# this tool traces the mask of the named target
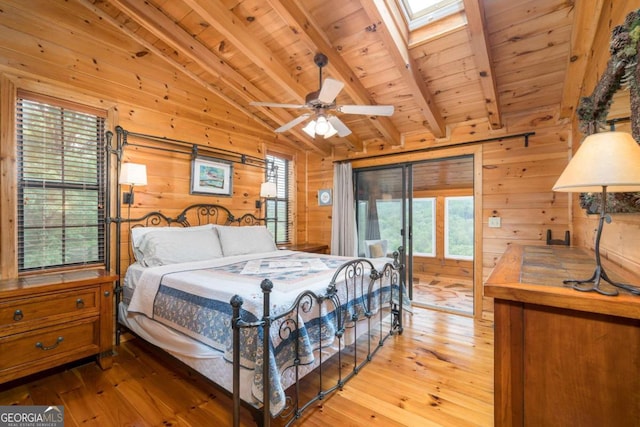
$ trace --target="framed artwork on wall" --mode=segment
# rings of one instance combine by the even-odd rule
[[[332,193],[331,189],[320,189],[322,190],[318,190],[318,202],[319,206],[328,206],[332,205]]]
[[[200,194],[211,195],[232,196],[233,163],[228,161],[202,156],[195,156],[192,160],[190,194]]]

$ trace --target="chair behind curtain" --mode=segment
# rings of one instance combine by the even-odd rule
[[[334,196],[332,212],[331,254],[335,255],[350,256],[354,257],[357,256],[357,238],[353,181],[352,168],[350,163],[336,163],[334,166]]]

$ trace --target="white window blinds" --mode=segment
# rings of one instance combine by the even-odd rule
[[[104,263],[104,246],[105,216],[104,207],[105,193],[104,114],[66,102],[27,93],[19,93],[16,114],[18,169],[18,257],[19,271],[25,271],[70,266]]]
[[[291,239],[290,235],[292,226],[293,217],[291,196],[293,192],[292,186],[294,181],[292,177],[293,173],[291,161],[283,157],[272,155],[266,155],[266,161],[267,165],[266,176],[267,181],[276,183],[277,192],[277,196],[266,200],[266,223],[267,227],[275,237],[276,243],[290,243]]]

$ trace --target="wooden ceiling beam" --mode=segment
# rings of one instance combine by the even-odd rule
[[[220,3],[207,0],[183,0],[186,5],[190,7],[209,24],[211,25],[226,38],[255,64],[261,68],[267,76],[301,104],[305,103],[308,89],[297,82],[291,75],[289,71],[272,53],[269,48],[254,37],[246,27],[238,20],[236,16],[227,9]],[[352,149],[359,147],[361,152],[362,144],[355,135],[351,134],[346,141],[348,146]],[[257,100],[266,100],[265,96]],[[301,132],[298,130],[291,130],[291,132]]]
[[[195,39],[155,7],[146,2],[134,2],[130,0],[108,0],[115,6],[160,40],[172,47],[178,52],[196,63],[205,71],[221,81],[227,87],[248,103],[257,99],[267,99],[265,94],[237,72],[233,71],[232,67]],[[280,125],[284,124],[296,118],[285,110],[275,111],[268,108],[258,108],[269,118]],[[311,149],[323,155],[328,155],[330,151],[329,147],[321,146],[312,141],[303,132],[295,130],[291,132],[298,140]],[[288,142],[294,147],[299,148],[299,143],[292,141],[282,135],[277,138]],[[244,112],[249,112],[244,107],[235,102],[230,103]],[[183,65],[178,63],[178,69],[185,74],[186,69]],[[168,60],[165,54],[161,54],[162,59]],[[124,26],[118,25],[122,31]],[[231,101],[228,97],[224,101]],[[214,93],[219,93],[218,89]]]
[[[563,88],[563,92],[560,107],[560,118],[570,118],[574,113],[584,86],[584,81],[590,54],[598,27],[603,7],[604,0],[582,0],[574,4],[574,14],[570,45],[570,50]]]
[[[444,120],[434,101],[433,97],[428,88],[424,79],[409,52],[407,45],[392,16],[389,12],[384,0],[359,0],[362,6],[371,21],[375,24],[376,30],[389,51],[391,58],[396,64],[398,70],[402,75],[404,81],[407,85],[435,137],[441,138],[446,136],[446,128]]]
[[[205,81],[196,74],[188,70],[172,58],[166,55],[159,49],[149,42],[124,26],[114,18],[109,15],[89,0],[75,0],[81,5],[85,7],[99,17],[102,22],[106,22],[119,30],[153,54],[154,54],[166,62],[172,67],[186,75],[195,82],[211,92],[225,102],[232,106],[259,125],[272,133],[272,127],[243,106],[223,93],[220,88]],[[243,132],[250,135],[264,138],[266,132],[258,131],[253,131],[247,128]],[[296,144],[292,141],[284,141],[293,145]]]
[[[377,104],[371,95],[334,47],[309,14],[299,6],[299,2],[292,0],[267,0],[272,9],[291,27],[294,34],[306,44],[309,50],[315,53],[320,52],[326,55],[329,60],[327,68],[333,71],[334,76],[345,83],[344,90],[356,104]],[[377,116],[379,117],[368,117],[370,122],[380,133],[382,138],[397,146],[401,139],[400,133],[389,117]],[[350,140],[354,150],[362,151],[364,144],[360,141]]]
[[[244,24],[220,2],[207,0],[183,0],[186,5],[190,7],[209,24],[224,36],[230,43],[264,71],[271,81],[278,85],[298,102],[303,105],[308,89],[302,86],[292,77],[289,71],[272,53],[267,46],[250,33]]]
[[[470,38],[470,42],[475,59],[476,65],[479,71],[479,79],[485,100],[489,123],[491,129],[495,130],[503,127],[497,93],[497,89],[491,56],[489,40],[486,30],[486,22],[482,0],[464,0],[464,6],[468,23],[467,22]]]

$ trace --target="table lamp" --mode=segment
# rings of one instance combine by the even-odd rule
[[[573,283],[573,288],[580,291],[594,291],[604,295],[618,295],[617,289],[608,290],[600,287],[601,280],[605,280],[615,287],[625,289],[634,294],[640,295],[640,288],[621,283],[615,282],[608,277],[601,263],[600,250],[600,241],[604,222],[610,223],[612,218],[606,213],[607,205],[607,192],[627,192],[640,191],[640,147],[629,133],[621,132],[603,132],[587,136],[553,187],[553,191],[568,192],[601,192],[602,200],[595,244],[596,269],[590,279],[580,280],[565,280],[564,283]]]

